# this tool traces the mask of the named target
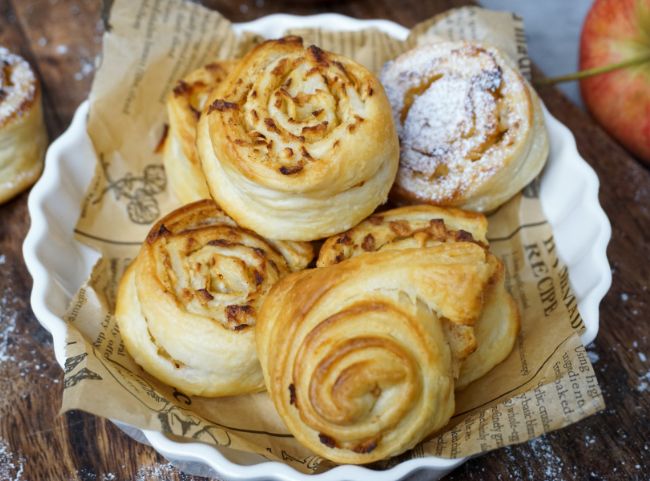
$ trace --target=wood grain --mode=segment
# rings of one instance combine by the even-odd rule
[[[613,286],[601,305],[601,326],[599,336],[590,350],[607,405],[606,411],[536,441],[493,452],[470,461],[449,476],[451,480],[544,479],[649,480],[650,458],[650,346],[648,293],[650,246],[650,173],[610,139],[592,120],[551,87],[540,92],[549,110],[574,132],[580,152],[601,178],[600,200],[612,223],[613,237],[608,252],[614,279]],[[49,334],[38,324],[28,304],[31,282],[21,255],[22,242],[29,226],[26,204],[27,193],[0,207],[0,478],[11,480],[195,480],[204,479],[182,474],[151,449],[130,439],[110,422],[78,411],[59,416],[62,372],[55,361]],[[98,1],[48,0],[0,0],[0,43],[23,55],[34,66],[43,84],[46,120],[52,140],[66,128],[76,107],[88,95],[95,59],[101,49],[101,5]],[[467,3],[461,0],[373,0],[335,1],[207,0],[202,3],[223,13],[234,21],[243,21],[278,12],[305,14],[334,11],[360,18],[388,18],[408,27],[440,11]]]

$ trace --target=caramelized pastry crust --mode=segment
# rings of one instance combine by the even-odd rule
[[[196,148],[196,129],[201,112],[205,106],[210,92],[220,84],[237,63],[233,61],[217,61],[209,64],[192,72],[177,83],[168,97],[166,106],[169,120],[169,128],[164,146],[163,159],[170,187],[178,199],[184,204],[203,199],[209,199],[210,195],[201,166],[200,161]]]
[[[474,335],[478,347],[461,363],[459,375],[455,386],[457,390],[463,389],[471,383],[483,376],[508,357],[513,348],[520,329],[520,315],[516,303],[505,287],[505,270],[502,262],[498,261],[494,264],[492,276],[484,294],[484,306],[480,317],[474,326]]]
[[[34,183],[41,173],[45,149],[47,145],[47,135],[43,119],[40,86],[29,64],[19,56],[11,53],[5,47],[0,47],[0,61],[2,65],[0,72],[0,203],[5,202]]]
[[[399,208],[378,213],[373,215],[352,229],[326,240],[321,249],[317,263],[319,267],[331,265],[359,254],[381,250],[427,247],[442,242],[465,241],[475,242],[487,247],[487,221],[484,215],[451,208],[442,208],[426,205],[418,205]]]
[[[396,455],[414,446],[426,436],[444,426],[454,412],[454,386],[452,356],[444,331],[442,318],[458,324],[471,324],[480,314],[483,291],[489,279],[491,270],[485,250],[474,243],[454,242],[417,249],[393,250],[361,255],[328,267],[309,270],[287,276],[272,288],[263,305],[258,318],[256,342],[267,388],[278,412],[293,435],[303,444],[319,455],[339,463],[362,464]]]
[[[299,37],[287,37],[262,43],[245,56],[227,78],[211,96],[199,123],[197,145],[210,191],[214,199],[240,224],[270,238],[297,240],[313,240],[343,231],[361,221],[386,199],[397,170],[398,158],[398,142],[388,101],[378,80],[362,66],[344,57],[323,51],[315,46],[304,47]]]
[[[475,43],[447,41],[420,46],[387,63],[382,72],[381,77],[391,103],[400,141],[400,167],[393,193],[394,197],[401,202],[454,206],[481,212],[491,211],[508,200],[523,188],[541,171],[548,154],[548,138],[539,99],[534,91],[509,60],[494,48]]]
[[[258,391],[264,388],[262,376],[254,345],[255,326],[259,308],[272,285],[290,272],[302,269],[311,261],[314,253],[310,244],[268,241],[256,234],[241,228],[210,200],[203,200],[183,207],[167,215],[154,226],[143,244],[140,252],[121,280],[117,299],[116,316],[127,349],[138,364],[155,377],[187,394],[207,396],[224,396]]]
[[[487,220],[483,215],[452,208],[443,208],[425,205],[398,208],[376,214],[354,228],[328,239],[322,246],[317,263],[320,268],[332,265],[361,254],[380,251],[430,247],[442,243],[473,242],[487,250]],[[519,316],[516,304],[505,288],[505,276],[503,264],[494,255],[487,253],[491,272],[490,281],[484,294],[484,305],[480,316],[475,324],[459,324],[443,319],[443,327],[453,355],[454,374],[457,378],[456,389],[462,388],[485,374],[507,357],[512,349],[519,330]]]

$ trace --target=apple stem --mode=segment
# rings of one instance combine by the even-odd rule
[[[607,65],[584,70],[570,74],[556,77],[539,79],[534,82],[537,85],[550,85],[570,81],[574,81],[602,74],[616,70],[639,65],[644,63],[650,61],[650,53],[649,53],[619,62]]]

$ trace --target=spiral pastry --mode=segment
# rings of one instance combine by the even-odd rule
[[[389,104],[380,82],[365,68],[349,59],[322,50],[315,46],[304,48],[300,37],[287,37],[262,43],[245,56],[218,89],[214,91],[199,122],[197,144],[208,186],[213,197],[239,224],[270,238],[297,240],[312,240],[340,232],[351,227],[366,217],[386,199],[397,170],[399,150]]]
[[[196,129],[201,112],[205,106],[210,92],[223,81],[226,76],[236,66],[236,61],[219,61],[207,65],[192,72],[177,83],[168,98],[166,103],[169,121],[169,129],[165,141],[163,153],[163,159],[170,187],[178,199],[184,204],[203,199],[209,199],[210,195],[201,166],[200,161],[196,148]]]
[[[426,205],[399,208],[375,214],[351,230],[330,238],[324,243],[320,251],[317,266],[322,267],[333,265],[355,256],[369,252],[430,247],[441,243],[458,242],[473,242],[487,250],[487,220],[483,215],[452,208],[443,208]],[[483,310],[475,324],[458,324],[444,320],[443,325],[453,356],[457,390],[462,388],[485,374],[507,357],[512,349],[519,330],[519,316],[516,304],[505,288],[505,274],[503,264],[493,254],[488,254],[488,263],[491,271],[490,280],[486,287]]]
[[[203,200],[180,208],[163,218],[153,227],[136,258],[120,282],[116,310],[116,316],[126,348],[137,363],[153,376],[187,394],[206,396],[222,396],[240,394],[262,390],[264,385],[254,342],[257,313],[271,286],[288,273],[305,268],[314,255],[310,244],[268,241],[249,231],[242,229],[210,200]]]
[[[440,42],[420,46],[403,54],[383,67],[381,78],[392,107],[400,141],[400,168],[392,194],[398,201],[460,207],[481,212],[491,211],[508,200],[523,188],[541,171],[548,154],[548,138],[538,97],[513,64],[495,48],[468,42]]]
[[[43,158],[47,142],[47,135],[43,119],[40,86],[29,64],[19,56],[11,53],[5,47],[0,47],[0,61],[2,65],[0,72],[0,203],[5,202],[34,183],[39,176],[43,166]]]
[[[480,313],[482,293],[491,272],[484,249],[473,243],[456,242],[420,249],[395,250],[359,256],[329,267],[304,271],[284,278],[272,288],[258,316],[256,342],[267,388],[278,412],[292,434],[304,445],[319,455],[336,462],[361,464],[396,455],[414,446],[426,436],[444,426],[454,412],[454,387],[452,357],[441,320],[445,318],[460,324],[472,322]]]

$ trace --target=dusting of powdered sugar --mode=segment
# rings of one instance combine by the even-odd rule
[[[171,479],[173,478],[182,481],[188,481],[193,478],[181,472],[169,462],[157,465],[140,467],[137,472],[134,478],[129,478],[129,481],[158,481]],[[99,474],[85,467],[76,471],[75,476],[69,480],[71,481],[80,479],[86,481],[116,481],[124,479],[112,472]],[[0,481],[4,481],[4,478],[0,477]],[[123,464],[122,469],[127,468]],[[0,467],[0,474],[2,472]]]
[[[120,478],[114,473],[110,472],[99,475],[94,471],[86,467],[82,467],[81,469],[76,470],[73,475],[68,481],[120,481],[125,478]]]
[[[24,471],[26,462],[25,457],[18,453],[12,452],[11,448],[7,442],[0,438],[0,480],[5,481],[21,481],[25,480],[24,475]]]
[[[95,69],[95,65],[99,62],[99,57],[94,58],[96,59],[82,58],[80,60],[80,69],[74,75],[75,80],[79,81],[87,77],[93,73]]]
[[[28,309],[27,300],[17,294],[11,284],[6,284],[0,294],[0,393],[0,418],[12,415],[17,397],[24,399],[30,396],[34,392],[32,388],[37,385],[42,389],[51,389],[60,383],[60,371],[54,360],[48,360],[43,357],[42,352],[51,353],[51,341],[49,337],[42,340],[39,345],[37,340],[44,331],[39,326],[37,332],[31,329],[32,324],[25,318],[23,323],[21,313],[25,313]],[[3,262],[7,264],[6,257],[2,255]]]
[[[588,434],[584,436],[584,443],[585,447],[589,447],[595,444],[596,444],[596,437]]]
[[[16,323],[18,314],[14,306],[15,302],[13,292],[8,288],[0,298],[0,365],[5,363],[14,362],[15,358],[12,353],[11,345],[16,329]]]
[[[526,86],[523,80],[496,50],[458,42],[442,42],[432,45],[424,45],[399,57],[384,68],[381,77],[393,111],[401,146],[401,162],[398,182],[410,185],[409,190],[426,192],[429,198],[440,201],[449,200],[459,193],[474,189],[498,172],[521,140],[530,126],[530,105],[524,101]],[[494,142],[501,135],[499,142]]]
[[[181,472],[170,463],[153,466],[141,467],[136,474],[136,481],[155,481],[163,479],[169,479],[174,475],[176,475],[180,481],[185,481],[191,478]]]
[[[22,108],[25,102],[29,102],[34,98],[36,90],[36,80],[33,71],[27,62],[21,57],[12,53],[4,47],[0,47],[0,60],[2,63],[2,69],[0,77],[0,125]]]
[[[636,390],[641,393],[649,392],[650,388],[650,371],[648,371],[638,377],[638,381],[636,386]]]
[[[577,472],[575,466],[567,467],[561,457],[556,454],[547,436],[548,435],[544,435],[529,442],[526,446],[516,450],[512,447],[506,447],[504,450],[509,462],[507,468],[511,479],[523,480],[548,481],[559,481],[567,479],[574,479]],[[543,471],[541,475],[538,468],[541,463]],[[570,477],[565,477],[566,473]]]
[[[11,287],[7,286],[0,294],[0,392],[4,393],[0,397],[0,417],[4,417],[11,412],[12,406],[14,401],[9,394],[17,392],[26,392],[26,390],[21,390],[19,386],[26,381],[20,375],[17,368],[16,346],[16,342],[20,337],[17,332],[18,310],[18,301]],[[4,479],[0,475],[0,479]]]

